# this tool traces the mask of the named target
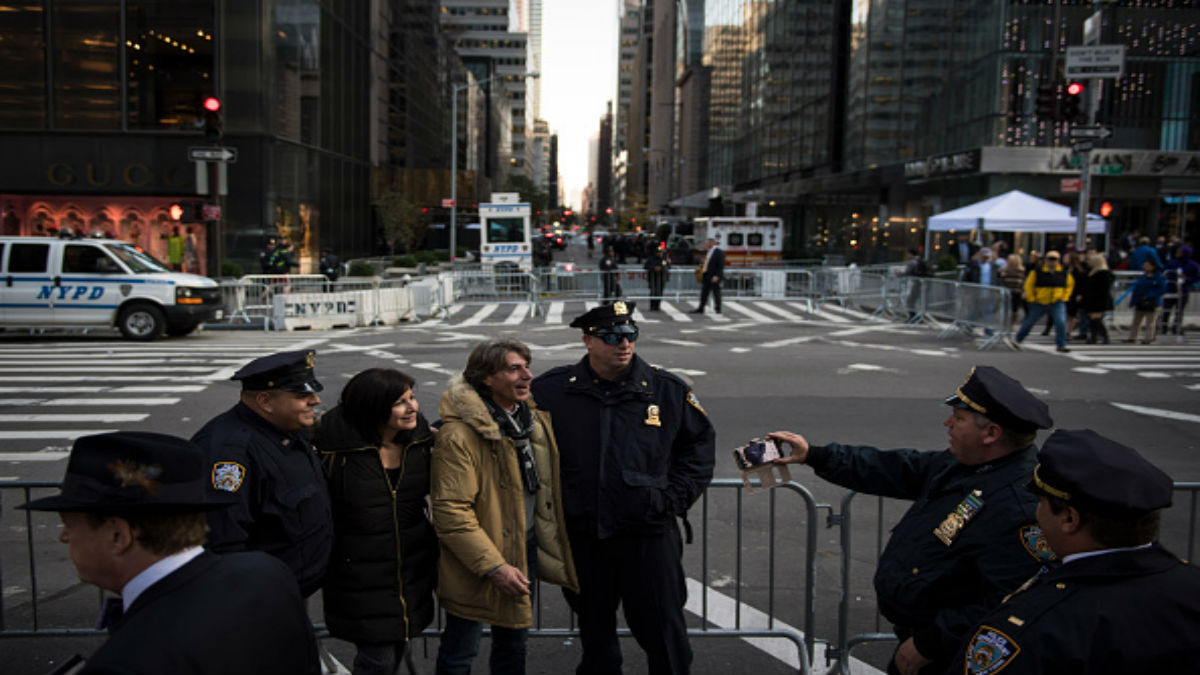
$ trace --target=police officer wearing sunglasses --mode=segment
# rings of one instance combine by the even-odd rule
[[[581,592],[563,591],[579,619],[583,655],[576,672],[581,675],[621,673],[622,658],[616,632],[616,610],[621,603],[629,629],[646,652],[650,673],[688,674],[692,658],[683,611],[686,596],[679,521],[711,481],[714,465],[715,432],[696,396],[682,379],[645,362],[634,353],[639,331],[632,315],[635,303],[617,302],[595,308],[573,320],[570,327],[581,328],[587,353],[578,363],[554,368],[533,380],[533,394],[540,408],[549,412],[561,457],[562,493],[569,537],[578,574]]]

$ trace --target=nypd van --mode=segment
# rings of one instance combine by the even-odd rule
[[[223,312],[221,292],[217,282],[201,276],[174,272],[138,247],[126,242],[106,239],[65,239],[8,236],[0,238],[0,328],[78,328],[115,327],[129,340],[152,340],[165,333],[172,336],[187,335],[205,321],[220,318]]]

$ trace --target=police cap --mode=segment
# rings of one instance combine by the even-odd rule
[[[30,510],[115,513],[138,512],[195,512],[222,508],[233,503],[233,499],[207,490],[208,479],[207,464],[200,448],[186,439],[158,433],[122,431],[78,437],[74,442],[59,495],[34,500],[17,508]]]
[[[967,379],[944,403],[948,405],[977,412],[1004,428],[1019,432],[1033,432],[1039,429],[1049,429],[1053,424],[1047,405],[1035,397],[1016,380],[989,366],[975,366]]]
[[[230,379],[242,382],[244,391],[284,390],[302,393],[313,393],[322,391],[323,387],[314,376],[315,350],[298,350],[278,353],[258,358],[239,369]]]
[[[632,313],[637,303],[631,302],[618,301],[611,304],[602,304],[575,318],[568,326],[575,328],[580,328],[586,333],[592,333],[598,330],[623,324],[636,325]]]
[[[1108,517],[1136,517],[1171,505],[1173,484],[1168,475],[1146,460],[1132,448],[1102,436],[1091,430],[1057,430],[1046,441],[1038,454],[1038,464],[1027,487],[1035,493],[1058,498],[1082,511]]]

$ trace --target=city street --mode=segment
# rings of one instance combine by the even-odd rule
[[[1200,481],[1194,455],[1200,444],[1200,338],[1160,339],[1157,345],[1074,346],[1069,354],[1054,354],[1051,339],[1034,334],[1021,351],[978,351],[966,339],[938,340],[935,328],[898,326],[832,305],[812,314],[801,302],[726,302],[722,314],[689,315],[690,303],[664,303],[664,312],[637,311],[642,331],[637,353],[689,380],[718,430],[717,477],[739,478],[729,452],[736,446],[775,429],[797,430],[816,444],[832,441],[930,449],[945,448],[943,398],[955,390],[974,364],[991,364],[1011,374],[1049,402],[1057,427],[1091,428],[1138,448],[1178,481]],[[242,363],[263,354],[286,349],[315,348],[324,408],[332,407],[344,382],[367,366],[393,366],[414,375],[422,411],[436,420],[438,396],[479,338],[497,335],[517,336],[533,348],[535,374],[583,356],[579,333],[566,325],[587,307],[583,302],[551,303],[545,316],[528,317],[505,305],[458,307],[449,317],[400,326],[315,333],[201,332],[190,337],[140,344],[96,336],[33,337],[0,333],[0,481],[59,479],[73,437],[105,430],[132,429],[188,435],[234,402],[239,387],[227,379]],[[708,628],[751,627],[769,610],[786,625],[803,629],[803,503],[792,494],[733,496],[733,490],[713,488],[707,500],[707,537],[699,536],[704,504],[691,510],[698,541],[685,548],[685,566],[690,579],[692,626],[701,627],[701,587],[708,586]],[[41,514],[33,519],[41,626],[86,627],[93,616],[97,592],[75,580],[64,546],[56,542],[57,519]],[[838,530],[825,528],[827,514],[840,511],[844,492],[797,466],[791,475],[823,506],[818,511],[816,639],[834,640],[840,587]],[[12,509],[24,496],[5,489],[0,514],[4,625],[9,629],[32,627],[24,514]],[[696,673],[786,672],[795,667],[795,649],[783,640],[695,639]],[[876,527],[874,500],[856,499],[851,574],[852,632],[875,632],[872,574]],[[88,653],[95,639],[10,640],[6,673],[41,673],[72,652]],[[579,650],[570,640],[551,638],[531,641],[530,673],[560,673],[572,670]],[[1162,540],[1180,554],[1186,553],[1186,513],[1171,513]],[[558,589],[543,588],[545,627],[564,626],[566,619]],[[420,672],[430,672],[437,641],[415,645]],[[875,667],[883,667],[890,647],[879,646],[854,652]],[[645,669],[635,643],[623,641],[630,673]],[[352,647],[330,639],[326,643],[341,663],[350,663]],[[884,521],[895,520],[903,505],[885,504]],[[769,552],[774,551],[774,598],[769,595]],[[771,522],[780,534],[771,548],[765,534]],[[766,508],[774,500],[777,515],[770,521]],[[1177,499],[1176,512],[1187,508],[1186,499]],[[735,526],[741,514],[741,540]]]

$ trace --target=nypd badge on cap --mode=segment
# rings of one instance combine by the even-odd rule
[[[616,325],[625,324],[636,325],[633,316],[636,303],[632,302],[619,301],[609,304],[600,305],[577,317],[568,325],[573,328],[580,328],[587,332],[592,332],[598,329],[611,327]]]

